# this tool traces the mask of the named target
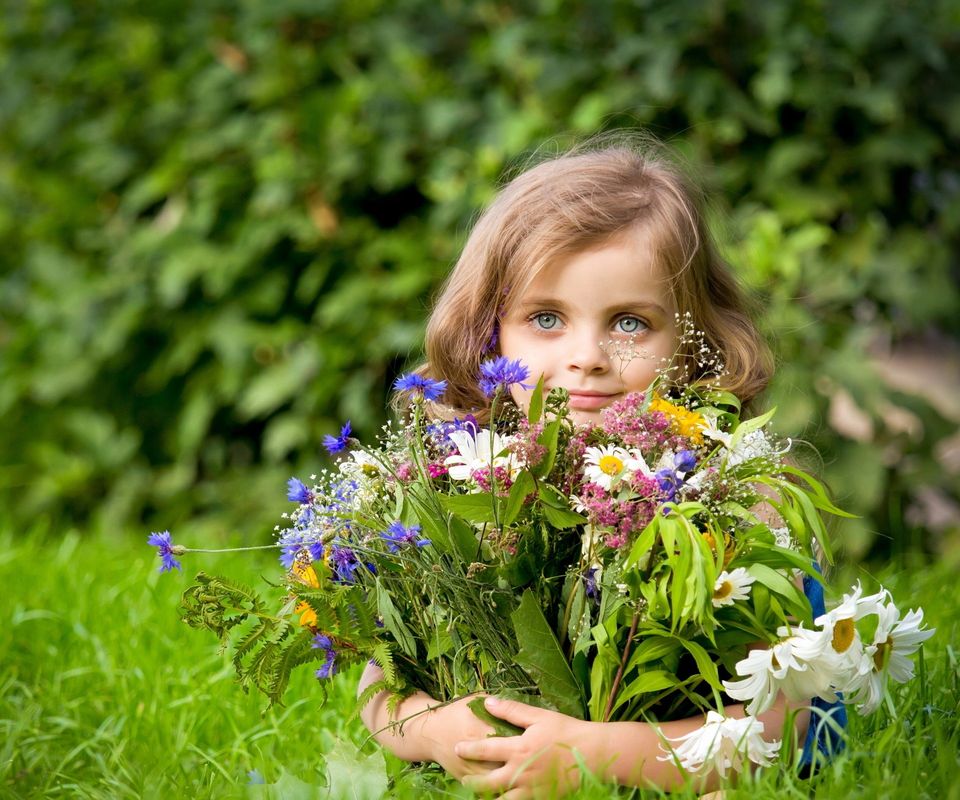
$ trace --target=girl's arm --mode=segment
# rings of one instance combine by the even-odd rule
[[[387,707],[390,694],[386,691],[376,694],[360,712],[361,719],[378,743],[399,758],[409,761],[435,761],[456,778],[489,771],[494,766],[478,759],[467,761],[457,755],[453,749],[458,742],[485,737],[494,732],[491,727],[477,718],[467,705],[473,697],[467,697],[442,705],[424,691],[417,692],[401,702],[394,714],[390,714]],[[376,665],[368,664],[361,677],[358,694],[373,682],[382,679],[382,671]]]
[[[464,783],[476,791],[504,792],[504,800],[521,800],[547,790],[551,796],[560,796],[579,787],[582,764],[599,777],[625,786],[654,787],[669,790],[689,784],[692,779],[680,770],[672,760],[661,761],[656,758],[668,752],[661,748],[662,736],[673,740],[700,727],[704,722],[703,716],[661,723],[656,726],[640,722],[588,722],[514,701],[487,698],[487,708],[493,714],[525,729],[523,734],[515,737],[489,738],[458,743],[453,751],[462,758],[504,763],[502,767],[463,779]],[[804,708],[791,707],[781,695],[770,709],[757,717],[764,723],[764,739],[773,740],[782,738],[784,726],[791,712],[798,742],[803,740],[809,721],[809,711]],[[701,792],[715,790],[720,780],[715,773],[709,772],[693,779],[692,787]],[[741,718],[746,714],[741,703],[725,707],[726,716]]]

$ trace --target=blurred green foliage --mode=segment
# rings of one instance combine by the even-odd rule
[[[205,532],[236,526],[261,539],[283,509],[284,478],[321,466],[319,439],[349,417],[362,435],[371,436],[382,420],[390,381],[417,354],[429,296],[456,256],[474,214],[491,196],[504,170],[547,140],[551,148],[601,130],[646,126],[702,167],[731,258],[763,300],[763,323],[779,352],[780,368],[771,396],[784,431],[814,443],[840,501],[865,517],[843,530],[851,551],[960,548],[957,330],[960,211],[960,7],[956,1],[794,0],[765,4],[720,0],[547,0],[513,3],[478,0],[318,0],[226,1],[32,0],[7,4],[0,19],[0,510],[15,524],[39,516],[109,529],[182,526]]]

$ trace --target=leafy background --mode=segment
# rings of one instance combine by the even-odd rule
[[[714,197],[713,215],[731,260],[761,300],[762,323],[778,353],[780,368],[770,395],[783,432],[812,443],[840,503],[862,516],[837,532],[851,560],[927,553],[960,564],[960,361],[957,245],[960,222],[960,95],[956,92],[960,31],[958,2],[793,0],[764,4],[719,0],[543,0],[539,2],[316,0],[154,2],[35,0],[5,3],[0,20],[0,516],[9,530],[74,528],[139,539],[152,529],[170,528],[185,543],[228,537],[264,541],[284,508],[284,481],[322,467],[320,439],[349,418],[363,437],[377,432],[392,378],[416,359],[430,296],[456,257],[473,217],[505,175],[540,147],[552,151],[599,131],[644,127],[669,142],[694,163]]]

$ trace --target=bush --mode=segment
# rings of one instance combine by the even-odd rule
[[[491,196],[502,173],[537,145],[624,127],[646,126],[704,166],[733,259],[763,299],[764,321],[782,365],[772,393],[785,432],[806,437],[824,454],[826,475],[848,507],[867,516],[844,533],[858,555],[882,532],[881,548],[958,548],[956,394],[957,233],[960,226],[960,112],[953,81],[960,38],[953,4],[928,1],[922,9],[887,0],[856,4],[697,2],[379,2],[89,2],[38,0],[8,9],[0,23],[0,428],[1,504],[16,525],[37,516],[104,527],[189,525],[205,530],[241,524],[252,534],[272,524],[283,507],[282,483],[290,473],[317,469],[320,438],[349,417],[362,436],[377,430],[391,379],[417,355],[428,297],[455,257],[473,214]]]

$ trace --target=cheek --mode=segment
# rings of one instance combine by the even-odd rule
[[[667,343],[664,347],[651,348],[638,353],[626,366],[623,371],[623,379],[629,391],[639,391],[647,389],[649,385],[656,377],[661,369],[665,368],[664,358],[668,360],[673,355],[674,351],[671,344]]]
[[[528,411],[529,405],[529,401],[532,390],[526,390],[517,385],[513,385],[511,388],[511,396],[518,407],[524,412]],[[527,382],[532,382],[532,378]]]

